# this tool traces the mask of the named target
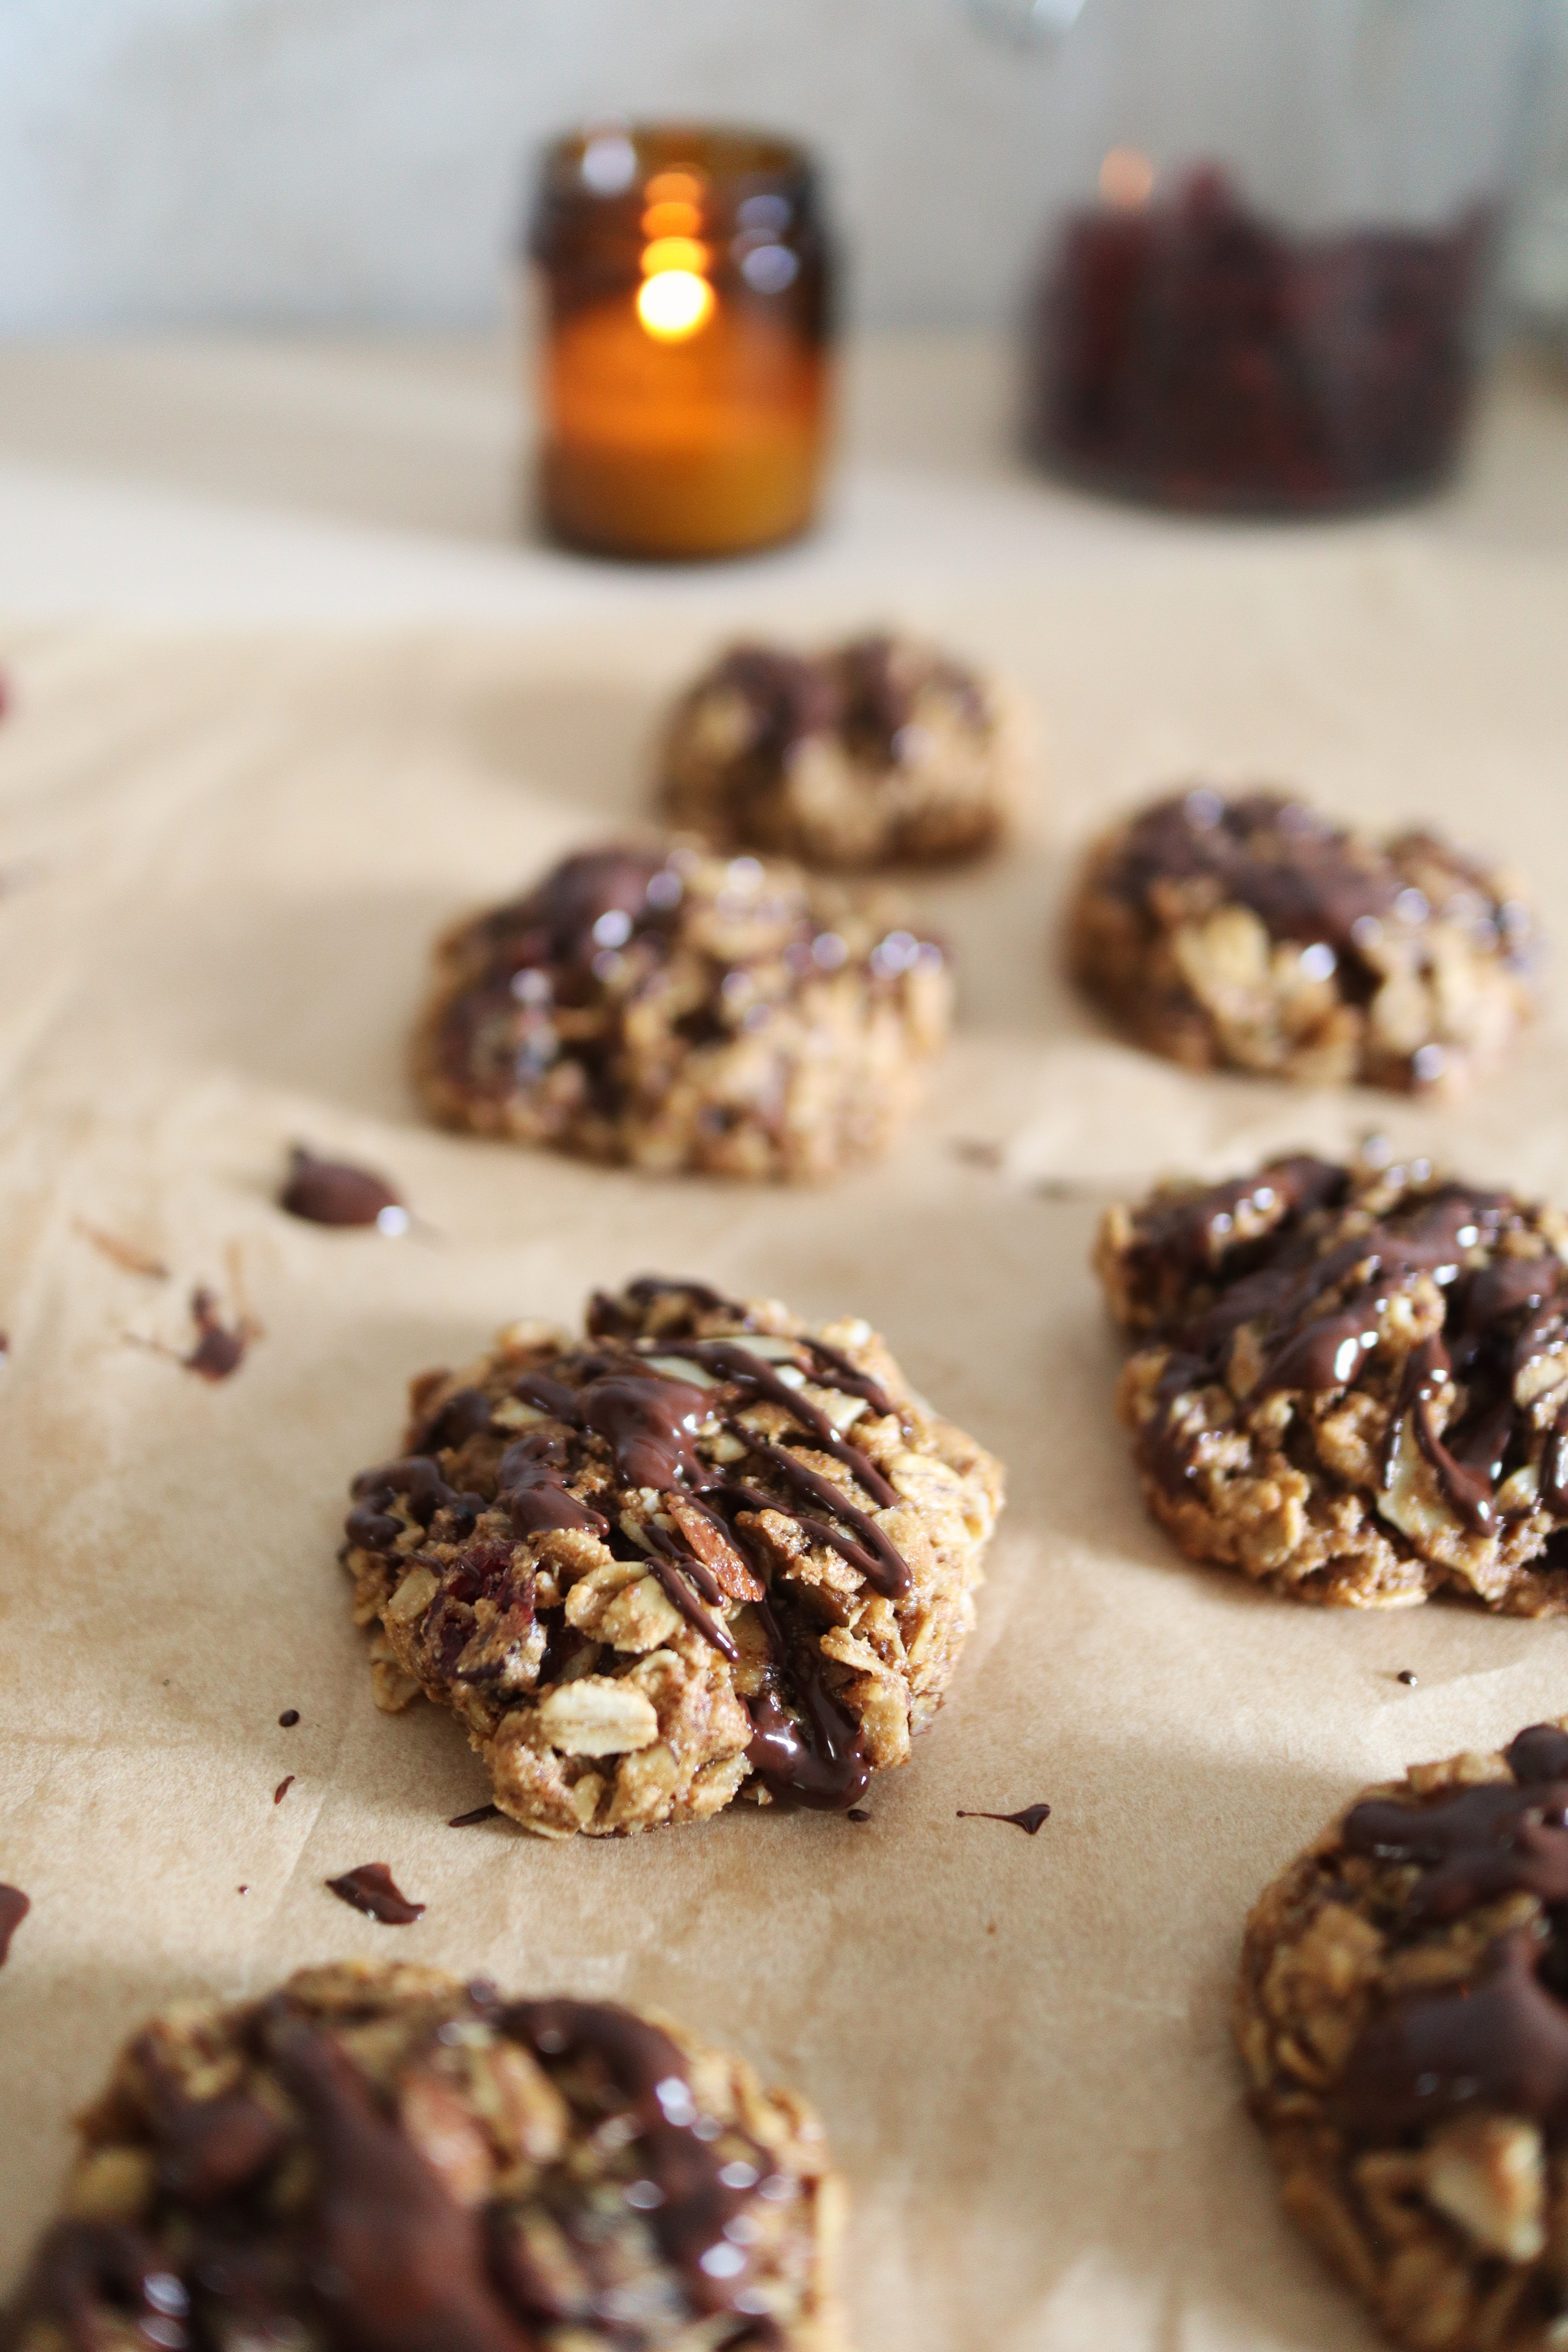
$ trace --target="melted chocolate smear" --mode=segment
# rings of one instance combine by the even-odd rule
[[[403,1460],[375,1466],[357,1475],[349,1489],[355,1504],[344,1525],[349,1544],[374,1553],[391,1554],[405,1530],[405,1522],[385,1507],[395,1498],[402,1498],[412,1520],[426,1529],[439,1509],[456,1507],[461,1498],[442,1476],[437,1462],[426,1455],[415,1454]]]
[[[838,683],[830,666],[765,645],[746,643],[734,646],[717,666],[704,691],[727,690],[738,696],[746,705],[750,733],[749,752],[769,761],[782,761],[810,738],[832,733],[839,724],[841,702]]]
[[[199,1334],[195,1347],[180,1360],[184,1367],[214,1384],[231,1376],[240,1368],[251,1339],[258,1335],[252,1324],[243,1319],[232,1328],[222,1322],[213,1293],[200,1286],[192,1294],[191,1312]]]
[[[851,749],[881,765],[895,765],[907,751],[901,737],[915,717],[921,688],[929,685],[954,699],[970,725],[983,725],[986,716],[984,698],[975,677],[956,664],[879,633],[844,645],[836,658],[844,702],[842,730]]]
[[[647,1312],[656,1302],[679,1297],[688,1300],[690,1310],[661,1331],[660,1339],[689,1328],[697,1315],[718,1312],[744,1328],[750,1322],[742,1306],[704,1284],[689,1278],[650,1275],[637,1277],[626,1286],[623,1296],[633,1303],[629,1313],[618,1298],[599,1290],[592,1295],[585,1325],[590,1338],[636,1339],[643,1336]]]
[[[288,2126],[277,2115],[241,2090],[202,2100],[191,2098],[149,2034],[135,2042],[134,2053],[148,2089],[155,2128],[158,2179],[164,2191],[199,2207],[207,2207],[252,2186],[279,2159],[289,2141]]]
[[[1502,1753],[1518,1783],[1528,1784],[1568,1780],[1568,1733],[1552,1723],[1542,1723],[1523,1729]]]
[[[1445,1295],[1445,1326],[1407,1356],[1394,1402],[1379,1475],[1384,1491],[1393,1480],[1403,1427],[1408,1423],[1450,1508],[1478,1536],[1494,1532],[1496,1488],[1510,1461],[1526,1458],[1534,1434],[1530,1411],[1514,1403],[1515,1382],[1534,1357],[1561,1343],[1568,1326],[1565,1267],[1553,1251],[1467,1270],[1467,1253],[1497,1244],[1511,1205],[1507,1196],[1450,1182],[1437,1185],[1329,1249],[1320,1249],[1314,1230],[1293,1213],[1264,1241],[1240,1247],[1230,1279],[1221,1274],[1214,1302],[1185,1322],[1171,1318],[1169,1359],[1155,1392],[1161,1409],[1142,1441],[1148,1465],[1170,1486],[1193,1475],[1192,1453],[1168,1422],[1175,1399],[1193,1388],[1223,1380],[1235,1334],[1245,1322],[1262,1322],[1267,1361],[1256,1393],[1295,1390],[1322,1395],[1352,1382],[1376,1345],[1378,1322],[1394,1293],[1419,1274],[1429,1275]],[[1163,1265],[1181,1274],[1196,1263],[1229,1187],[1142,1214],[1134,1257],[1145,1284],[1161,1285]],[[1465,1387],[1464,1412],[1439,1436],[1431,1407],[1450,1379]],[[1541,1496],[1548,1508],[1568,1517],[1568,1486],[1559,1496],[1553,1484],[1555,1458],[1549,1437],[1541,1458]],[[1261,1171],[1272,1182],[1283,1169],[1315,1170],[1347,1185],[1350,1171],[1304,1160]],[[1312,1312],[1318,1299],[1349,1281],[1352,1295],[1327,1312]],[[1310,1177],[1305,1196],[1315,1202],[1324,1189]]]
[[[647,1562],[661,1590],[679,1612],[710,1645],[733,1664],[741,1654],[727,1628],[703,1607],[692,1587],[695,1583],[711,1602],[721,1606],[725,1596],[710,1572],[689,1550],[679,1550],[663,1529],[650,1523],[644,1532],[658,1549]]]
[[[283,1779],[275,1790],[273,1800],[275,1806],[280,1804],[288,1790],[294,1783],[296,1776],[291,1773]]]
[[[0,2316],[0,2339],[9,2347],[23,2342],[37,2322],[59,2329],[73,2352],[99,2352],[103,2340],[100,2315],[106,2305],[165,2352],[183,2352],[192,2340],[186,2326],[190,2303],[182,2281],[165,2268],[154,2245],[138,2231],[127,2226],[82,2221],[57,2221],[45,2234],[11,2314]]]
[[[478,1824],[492,1819],[504,1818],[500,1808],[493,1802],[485,1804],[449,1819],[447,1825],[455,1828],[462,1828]]]
[[[590,964],[605,941],[595,934],[607,918],[621,919],[615,926],[621,947],[632,937],[653,940],[668,930],[670,914],[681,896],[679,877],[658,853],[613,845],[565,859],[524,898],[480,919],[468,936],[489,950],[488,971],[492,980],[504,981],[521,971],[554,966],[566,968],[560,977],[570,988]],[[667,871],[672,886],[650,906],[649,885]],[[555,983],[546,980],[546,1000]]]
[[[604,1537],[610,1525],[604,1516],[572,1494],[561,1473],[565,1452],[558,1437],[537,1431],[508,1446],[497,1468],[498,1502],[508,1510],[515,1534],[522,1537],[536,1531],[553,1528],[586,1530]]]
[[[959,1810],[956,1817],[962,1819],[979,1818],[1017,1826],[1032,1838],[1037,1834],[1052,1811],[1049,1803],[1040,1802],[1026,1807],[1015,1813],[1001,1813]]]
[[[618,1475],[629,1485],[662,1490],[683,1485],[699,1486],[710,1474],[696,1449],[693,1429],[709,1417],[710,1407],[708,1392],[693,1384],[660,1375],[629,1371],[610,1373],[590,1381],[576,1393],[576,1408],[582,1425],[606,1438],[611,1444]]]
[[[416,1456],[460,1448],[468,1438],[489,1429],[492,1410],[489,1399],[479,1388],[466,1387],[454,1391],[418,1433],[417,1441],[411,1450]]]
[[[693,1342],[683,1350],[694,1360],[756,1397],[780,1405],[822,1450],[848,1467],[880,1507],[895,1507],[902,1498],[859,1448],[839,1436],[826,1413],[782,1380],[774,1370],[740,1344],[726,1339]],[[826,1384],[837,1386],[841,1377],[854,1370],[840,1359],[830,1360],[829,1368],[837,1376]],[[856,1513],[840,1495],[834,1507],[854,1523]],[[732,1432],[755,1447],[758,1442],[750,1432],[731,1426]],[[875,1395],[887,1402],[880,1389]],[[863,1387],[848,1392],[866,1393]]]
[[[661,2200],[647,2214],[647,2223],[666,2262],[679,2273],[689,2304],[704,2315],[734,2309],[751,2277],[750,2257],[731,2265],[731,2247],[742,2253],[745,2240],[728,2234],[748,2203],[749,2190],[730,2188],[721,2176],[731,2161],[699,2129],[704,2123],[691,2089],[688,2063],[678,2046],[658,2030],[620,2007],[556,2000],[513,2003],[501,2012],[501,2029],[549,2064],[596,2060],[634,2124],[640,2167],[661,2192]],[[773,2171],[772,2160],[758,2147],[752,2174]]]
[[[4,1965],[8,1956],[13,1936],[32,1907],[30,1899],[21,1889],[0,1883],[0,1966]]]
[[[323,1882],[340,1899],[384,1925],[411,1924],[423,1915],[426,1906],[405,1897],[394,1884],[388,1865],[382,1862],[359,1866],[342,1875]]]
[[[772,1692],[746,1702],[754,1731],[746,1751],[748,1760],[771,1794],[779,1801],[813,1810],[846,1811],[865,1795],[873,1772],[860,1727],[826,1686],[820,1653],[809,1636],[791,1623],[788,1634],[768,1601],[755,1604],[796,1713],[792,1715]]]
[[[453,2201],[437,2173],[377,2105],[368,2087],[333,2042],[273,2002],[268,2022],[269,2052],[286,2086],[303,2112],[314,2158],[309,2274],[333,2342],[352,2352],[528,2352],[529,2337],[495,2298],[487,2273],[480,2221]]]
[[[1355,935],[1363,925],[1391,923],[1403,931],[1395,908],[1406,884],[1389,856],[1359,842],[1305,804],[1280,795],[1257,792],[1232,800],[1201,787],[1154,804],[1132,822],[1116,856],[1110,885],[1126,898],[1142,904],[1155,886],[1167,879],[1211,881],[1224,901],[1245,906],[1258,916],[1272,938],[1330,945],[1339,958],[1362,970]]]
[[[1568,1778],[1532,1778],[1512,1783],[1484,1783],[1448,1792],[1416,1807],[1386,1799],[1372,1799],[1354,1807],[1346,1818],[1342,1838],[1347,1852],[1426,1866],[1409,1899],[1415,1919],[1451,1920],[1475,1905],[1517,1890],[1536,1895],[1545,1905],[1568,1901]],[[1528,1769],[1556,1759],[1555,1750],[1537,1733],[1533,1748],[1526,1733],[1515,1743]]]
[[[278,1720],[280,1727],[291,1728],[298,1725],[300,1719],[300,1710],[293,1708],[289,1708],[281,1713]]]
[[[1489,2111],[1530,2116],[1555,2140],[1568,2131],[1568,2011],[1538,1982],[1537,1972],[1549,1948],[1526,1928],[1502,1938],[1488,1956],[1485,1973],[1476,1987],[1436,1997],[1414,1997],[1394,2003],[1363,2031],[1346,2063],[1339,2101],[1342,2121],[1353,2133],[1382,2140],[1469,2112]]]
[[[399,1195],[378,1173],[352,1164],[319,1158],[303,1146],[291,1147],[289,1171],[279,1196],[279,1205],[289,1214],[303,1220],[331,1227],[378,1227],[389,1235],[405,1232],[410,1220]]]

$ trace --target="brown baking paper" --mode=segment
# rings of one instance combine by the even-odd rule
[[[0,1981],[0,2278],[7,2284],[58,2189],[71,2115],[143,2012],[182,1993],[252,1994],[306,1960],[397,1954],[534,1989],[657,2002],[811,2095],[824,2114],[855,2199],[845,2282],[860,2352],[1204,2352],[1367,2344],[1363,2323],[1277,2214],[1272,2176],[1243,2110],[1226,2017],[1244,1913],[1263,1885],[1360,1784],[1568,1709],[1568,1629],[1436,1605],[1391,1616],[1314,1613],[1183,1562],[1143,1516],[1109,1400],[1118,1356],[1085,1261],[1102,1199],[1173,1167],[1217,1173],[1291,1141],[1341,1150],[1374,1124],[1487,1179],[1568,1195],[1568,1038],[1554,1009],[1494,1079],[1458,1109],[1189,1076],[1124,1048],[1071,998],[1049,945],[1073,846],[1149,784],[1197,772],[1292,780],[1372,822],[1427,815],[1525,864],[1559,936],[1567,933],[1565,574],[1421,552],[1397,532],[1148,557],[1016,600],[928,597],[904,615],[1011,669],[1041,707],[1052,782],[1017,851],[925,894],[963,961],[964,1026],[925,1114],[888,1164],[817,1192],[651,1181],[431,1131],[408,1097],[403,1045],[436,928],[639,807],[638,754],[653,709],[727,624],[711,592],[658,616],[505,635],[193,641],[47,629],[10,635],[14,712],[0,727],[0,1139],[4,1633],[0,1875],[33,1897]],[[613,1843],[537,1844],[508,1823],[446,1827],[488,1791],[457,1726],[433,1708],[380,1716],[334,1555],[348,1475],[395,1443],[410,1372],[463,1360],[515,1315],[576,1316],[587,1290],[651,1266],[874,1322],[920,1388],[1009,1463],[1012,1488],[973,1637],[944,1713],[909,1768],[872,1785],[869,1823],[740,1808],[708,1826]],[[427,1222],[403,1241],[297,1224],[272,1204],[292,1139],[384,1169]],[[197,1282],[265,1327],[236,1377],[209,1386],[180,1368]],[[428,1908],[415,1927],[383,1928],[334,1901],[323,1880],[375,1859]],[[764,619],[807,635],[871,616],[793,604],[786,568]],[[957,1813],[1052,1804],[1039,1835]],[[88,1228],[168,1266],[166,1281],[115,1262]]]

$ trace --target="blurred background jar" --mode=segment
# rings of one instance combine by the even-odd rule
[[[1495,315],[1496,266],[1518,151],[1537,11],[1528,0],[1069,0],[1046,16],[1070,47],[1092,41],[1093,180],[1052,226],[1031,297],[1026,340],[1029,446],[1054,471],[1112,493],[1196,510],[1313,515],[1407,499],[1443,484],[1458,459]],[[1019,26],[1041,22],[1041,8],[1018,3]]]
[[[543,158],[528,244],[541,290],[539,492],[544,522],[557,540],[595,552],[686,560],[735,554],[795,537],[816,518],[830,427],[830,265],[817,174],[807,154],[784,139],[714,127],[612,124],[559,140]]]
[[[1510,269],[1511,289],[1526,326],[1568,362],[1568,0],[1548,0],[1542,32],[1537,107],[1530,145],[1530,163]]]

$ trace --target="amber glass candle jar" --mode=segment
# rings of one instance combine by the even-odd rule
[[[830,269],[816,174],[808,158],[790,142],[765,135],[696,127],[645,126],[595,130],[561,140],[545,154],[528,244],[542,293],[540,495],[545,523],[558,540],[595,551],[644,558],[689,559],[735,554],[795,537],[815,518],[829,425]]]

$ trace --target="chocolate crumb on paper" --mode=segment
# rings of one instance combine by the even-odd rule
[[[847,1820],[858,1824],[868,1823],[873,1817],[868,1811],[859,1808],[850,1808],[847,1814]]]
[[[281,1780],[274,1791],[273,1800],[275,1806],[280,1804],[289,1789],[294,1783],[297,1776],[289,1774]]]
[[[291,1728],[298,1725],[300,1719],[300,1715],[298,1709],[290,1707],[283,1711],[278,1718],[279,1727]]]
[[[191,1312],[199,1334],[195,1347],[180,1360],[184,1368],[214,1383],[230,1377],[241,1367],[251,1340],[259,1335],[259,1328],[243,1316],[233,1327],[224,1324],[213,1292],[200,1286],[192,1293]]]
[[[8,1955],[13,1936],[32,1907],[30,1899],[21,1889],[6,1885],[0,1885],[0,1965],[4,1965]]]
[[[1414,1671],[1407,1669],[1398,1671],[1396,1678],[1401,1684],[1408,1687],[1415,1687],[1417,1684],[1418,1677]]]
[[[1016,1826],[1032,1837],[1037,1834],[1052,1811],[1049,1803],[1037,1802],[1011,1814],[959,1809],[956,1817],[962,1819],[983,1819]]]
[[[409,1229],[410,1214],[395,1191],[378,1172],[350,1163],[321,1159],[301,1144],[291,1147],[289,1171],[279,1196],[279,1204],[289,1215],[331,1228],[375,1228],[388,1236],[401,1235]]]
[[[447,1825],[455,1828],[461,1828],[479,1824],[489,1820],[505,1818],[499,1805],[491,1802],[448,1819]]]
[[[388,1864],[376,1862],[359,1866],[324,1884],[338,1898],[384,1925],[411,1924],[423,1915],[426,1906],[405,1897],[394,1883]]]

